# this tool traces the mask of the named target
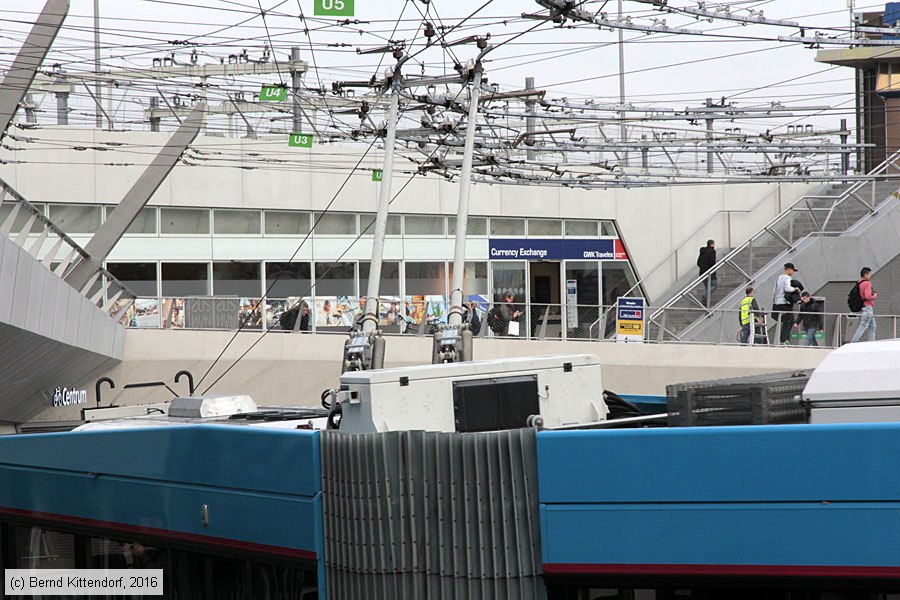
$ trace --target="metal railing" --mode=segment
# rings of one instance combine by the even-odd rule
[[[124,325],[134,328],[212,330],[234,330],[331,333],[347,334],[362,315],[360,298],[350,297],[271,298],[205,297],[163,297],[139,298],[132,304],[115,304]],[[476,337],[533,340],[588,341],[601,342],[616,340],[615,306],[517,303],[513,309],[521,312],[511,333],[508,322],[490,323],[489,313],[500,303],[469,302],[469,314],[475,314],[477,322],[472,325]],[[380,302],[379,325],[385,335],[431,335],[439,324],[445,323],[450,302],[385,298]],[[646,343],[742,344],[738,309],[662,308],[646,307],[645,312],[658,310],[672,318],[718,316],[716,329],[707,332],[704,340],[683,342],[655,323],[646,323],[643,336]],[[838,347],[851,338],[859,323],[858,315],[850,313],[818,313],[823,321],[814,338],[819,347]],[[769,312],[764,312],[745,345],[777,345],[782,339],[781,319]],[[876,315],[877,339],[897,338],[900,315]],[[806,331],[797,319],[804,314],[794,311],[794,321],[798,322],[783,336],[792,346],[806,345]],[[308,307],[308,316],[285,321],[281,317],[286,310]],[[288,331],[281,325],[288,323]]]
[[[878,179],[853,183],[838,196],[811,195],[802,197],[799,201],[783,211],[749,239],[732,250],[703,275],[695,278],[671,298],[650,313],[650,321],[658,324],[663,310],[670,308],[683,299],[688,299],[691,304],[708,312],[715,303],[708,296],[705,303],[695,296],[696,289],[707,289],[714,274],[719,275],[727,267],[737,273],[744,283],[752,282],[756,273],[774,260],[795,248],[798,242],[812,235],[839,235],[863,219],[877,212],[879,200],[885,199],[900,186],[900,182],[892,183],[893,177],[881,177],[881,184],[887,182],[893,189],[879,197]],[[886,174],[891,167],[898,170],[897,161],[900,157],[899,150],[875,168],[869,175],[874,178]],[[863,199],[863,190],[868,185],[871,196],[869,203]],[[846,201],[852,199],[857,212],[849,209]],[[857,214],[859,205],[864,208],[863,213]]]
[[[0,232],[58,276],[63,279],[82,261],[90,258],[85,250],[4,180],[0,177],[0,207],[11,205],[12,209],[0,226]],[[79,292],[104,312],[118,318],[122,301],[133,302],[136,296],[123,284],[105,269],[99,268]],[[49,250],[44,251],[46,243],[56,237]],[[43,252],[43,258],[38,258]]]

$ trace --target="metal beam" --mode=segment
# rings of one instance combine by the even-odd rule
[[[122,199],[84,249],[90,257],[81,261],[66,278],[67,283],[80,290],[84,285],[100,267],[113,248],[171,171],[186,148],[197,136],[202,125],[205,107],[205,103],[200,102],[195,108]]]
[[[0,138],[4,135],[17,110],[19,104],[24,98],[51,45],[59,31],[68,11],[69,5],[68,0],[47,0],[43,10],[36,21],[0,86]]]

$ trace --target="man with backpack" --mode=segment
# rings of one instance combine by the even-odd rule
[[[848,297],[848,305],[853,312],[858,312],[860,316],[860,322],[856,332],[851,339],[851,343],[859,342],[864,332],[868,331],[868,341],[875,341],[876,335],[876,324],[874,316],[874,305],[878,292],[872,288],[871,279],[871,268],[863,267],[860,272],[861,279],[855,284]]]
[[[705,246],[700,249],[697,261],[697,265],[699,269],[699,276],[702,276],[712,269],[716,262],[715,240],[710,239]],[[714,270],[703,284],[705,293],[702,299],[702,303],[705,307],[718,286],[717,274]]]

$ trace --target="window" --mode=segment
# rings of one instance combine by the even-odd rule
[[[464,298],[473,295],[487,295],[488,291],[487,272],[487,262],[466,262],[464,267],[463,290]],[[449,284],[452,288],[453,276],[453,263],[449,264]]]
[[[233,261],[225,263],[213,263],[213,294],[219,296],[234,296],[256,298],[261,296],[261,275],[260,262],[241,262]]]
[[[562,236],[562,221],[555,219],[528,219],[528,235],[532,237],[551,236]]]
[[[49,218],[55,225],[68,234],[86,234],[95,233],[101,224],[101,207],[88,205],[61,205],[55,204],[50,206]]]
[[[44,529],[38,527],[16,526],[14,530],[15,548],[15,564],[18,568],[35,569],[72,569],[76,567],[75,558],[75,540],[73,535]]]
[[[466,231],[466,236],[483,236],[487,235],[487,217],[475,217],[469,216]],[[448,235],[455,236],[456,232],[456,217],[451,215],[448,219]]]
[[[565,220],[565,235],[575,237],[598,237],[598,221],[582,220]]]
[[[609,305],[615,304],[618,297],[626,295],[631,296],[641,296],[640,289],[630,289],[635,285],[636,281],[631,267],[627,261],[602,261],[601,266],[601,281],[604,304]]]
[[[214,233],[228,235],[260,235],[260,211],[233,210],[214,210]]]
[[[301,262],[294,263],[278,262],[266,263],[266,287],[269,291],[267,295],[271,298],[283,298],[309,295],[311,286],[311,267],[309,263]]]
[[[526,270],[524,262],[514,261],[495,261],[491,263],[493,279],[493,285],[492,289],[494,302],[499,302],[503,294],[508,291],[512,292],[515,296],[515,302],[520,303],[524,303],[526,298],[525,293]]]
[[[162,279],[162,295],[174,297],[195,296],[202,296],[209,295],[209,263],[162,263],[161,267]]]
[[[125,232],[127,234],[157,234],[157,209],[153,207],[144,207],[137,215],[132,223]],[[113,212],[114,207],[107,207],[107,221]]]
[[[26,210],[24,206],[19,211],[11,229],[11,235],[21,232],[32,213]],[[17,204],[7,200],[0,208],[0,225],[3,225]],[[31,233],[38,233],[42,231],[43,227],[40,222],[36,219],[31,228]]]
[[[108,263],[105,268],[118,280],[138,296],[153,297],[158,296],[157,273],[157,264],[154,262],[146,262],[142,263]]]
[[[379,297],[400,295],[400,263],[395,261],[383,261],[379,286]],[[368,282],[370,270],[370,262],[359,262],[360,296],[365,296],[368,292]]]
[[[406,262],[405,270],[406,295],[437,295],[442,296],[446,294],[445,270],[443,262]]]
[[[490,218],[490,229],[491,235],[520,236],[525,236],[525,219]]]
[[[166,234],[209,234],[210,230],[209,217],[209,210],[199,209],[162,208],[160,217],[161,223],[161,233]]]
[[[613,221],[603,220],[605,221],[601,221],[601,235],[606,236],[617,237],[618,235],[615,225]]]
[[[445,232],[444,216],[432,216],[406,215],[404,226],[405,235],[421,235],[444,236]]]
[[[315,263],[316,285],[312,295],[317,296],[356,296],[356,263],[350,262],[340,262],[336,263]]]
[[[271,211],[265,211],[265,231],[267,235],[304,235],[308,233],[310,229],[310,214],[305,212]]]
[[[373,236],[374,228],[375,213],[360,213],[359,218],[360,231],[365,236]],[[401,235],[401,219],[400,215],[393,214],[389,214],[387,219],[386,234],[390,236],[397,236]]]
[[[315,213],[314,232],[317,235],[357,235],[357,215],[350,213],[330,213]]]

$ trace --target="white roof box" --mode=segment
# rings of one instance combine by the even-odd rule
[[[803,392],[803,398],[813,404],[821,403],[821,405],[844,401],[857,401],[861,404],[874,400],[894,400],[900,405],[900,339],[847,344],[831,352],[814,371]]]
[[[237,414],[256,412],[258,407],[249,395],[226,396],[179,397],[172,400],[167,414],[172,417],[200,418],[225,417]]]

